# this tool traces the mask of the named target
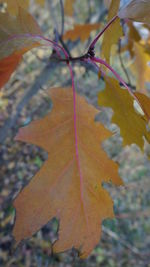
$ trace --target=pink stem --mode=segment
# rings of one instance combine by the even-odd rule
[[[108,22],[104,28],[95,38],[92,42],[89,47],[89,50],[94,48],[95,46],[95,45],[99,39],[110,26],[118,17],[117,15],[115,16]]]
[[[124,86],[133,97],[136,98],[134,94],[130,88],[126,83],[116,71],[105,61],[99,58],[95,57],[94,57],[90,59],[92,60],[91,61],[99,63],[103,65],[109,69],[119,81],[119,82],[123,84]],[[137,102],[137,99],[136,100]]]
[[[78,144],[77,126],[77,121],[76,106],[76,93],[75,88],[74,77],[72,68],[69,62],[69,56],[67,52],[64,48],[57,44],[58,47],[63,51],[66,58],[66,60],[68,60],[67,64],[69,69],[72,82],[73,96],[73,115],[74,113],[73,118],[74,122],[75,138],[75,142],[76,156],[78,164],[79,166],[79,159]],[[49,39],[45,38],[43,38],[47,40]]]
[[[51,39],[46,38],[43,36],[41,36],[39,35],[40,38],[51,43],[55,46],[59,48],[64,54],[67,60],[68,59],[69,59],[68,53],[66,51],[62,46],[55,42],[50,40]],[[55,48],[55,47],[54,46],[54,48]]]
[[[43,37],[45,36],[33,34],[27,33],[29,34],[22,34],[10,36],[11,37],[6,40],[8,41],[4,41],[0,42],[0,45],[2,45],[10,41],[21,38],[33,38],[43,40],[51,44],[51,45],[56,51],[59,57],[61,58],[60,54],[58,49],[59,49],[64,53],[65,57],[69,58],[68,57],[68,55],[64,48],[55,42],[50,40],[50,39]]]
[[[79,160],[78,146],[78,142],[77,127],[77,121],[76,106],[76,93],[75,88],[74,77],[71,65],[69,63],[68,65],[70,72],[72,82],[73,96],[73,110],[74,116],[73,120],[74,118],[74,124],[75,136],[75,140],[76,156],[77,160]]]
[[[81,169],[79,155],[78,145],[78,141],[77,124],[77,120],[76,103],[76,95],[74,79],[73,71],[71,66],[68,61],[68,65],[70,72],[72,82],[73,96],[73,115],[74,113],[73,117],[74,123],[75,139],[75,144],[76,158],[79,172],[80,180],[80,191],[81,201],[83,206],[85,217],[87,228],[89,232],[89,228],[88,224],[89,226],[88,218],[85,211],[86,209],[84,201],[83,186],[83,177]]]
[[[93,60],[92,62],[91,58],[87,59],[83,59],[85,60],[83,61],[91,64],[92,63],[95,68],[96,68],[98,72],[100,71],[102,73],[103,77],[106,76],[105,72],[101,69],[100,68],[98,65],[99,64],[96,64]]]
[[[67,52],[64,48],[61,48],[64,53],[64,54],[66,58],[66,60],[68,60],[67,64],[69,69],[72,82],[73,98],[73,115],[74,113],[73,118],[74,123],[75,139],[75,145],[76,155],[77,161],[79,164],[79,159],[78,144],[77,126],[77,121],[76,106],[76,93],[75,88],[74,77],[72,68],[69,62],[69,56]]]
[[[84,198],[83,193],[83,176],[81,171],[79,155],[78,146],[78,141],[77,124],[77,120],[76,103],[76,94],[74,78],[72,67],[70,64],[69,60],[69,56],[66,50],[63,47],[65,58],[66,56],[67,64],[69,69],[72,82],[73,98],[73,118],[74,124],[75,140],[75,146],[76,158],[79,171],[80,181],[81,190],[80,188],[81,198],[81,203],[82,201],[84,212],[85,210]],[[87,227],[88,227],[88,219],[85,211],[85,215]],[[89,228],[88,229],[89,231]]]

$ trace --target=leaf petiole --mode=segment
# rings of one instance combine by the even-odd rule
[[[110,26],[118,17],[118,15],[115,15],[106,25],[102,31],[97,35],[90,45],[88,51],[89,51],[93,50],[96,44],[99,39]]]
[[[134,95],[131,89],[130,88],[118,73],[104,60],[100,58],[94,57],[93,58],[92,56],[91,61],[99,63],[103,65],[112,72],[119,82],[124,85],[124,86],[132,96]]]

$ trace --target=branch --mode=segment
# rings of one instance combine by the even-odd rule
[[[56,66],[57,65],[51,62],[49,64],[45,66],[41,73],[35,81],[31,88],[29,89],[27,93],[25,93],[23,97],[16,107],[16,112],[14,115],[14,116],[8,118],[5,122],[3,126],[0,130],[0,143],[3,143],[4,141],[8,136],[10,132],[10,129],[13,128],[17,121],[23,109],[32,97],[50,80],[50,72],[52,69],[53,71]]]

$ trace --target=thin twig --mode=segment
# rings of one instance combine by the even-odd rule
[[[142,255],[141,254],[139,250],[135,247],[130,244],[126,241],[122,239],[119,238],[117,234],[109,229],[108,229],[104,226],[102,226],[102,228],[103,232],[118,242],[119,242],[124,246],[131,251],[136,255],[141,258],[145,257]]]
[[[86,23],[89,23],[90,20],[92,15],[91,0],[87,0],[88,10],[88,17],[86,21]]]
[[[71,58],[71,54],[70,51],[67,46],[66,43],[65,44],[61,36],[59,36],[59,39],[60,43],[66,51]]]
[[[127,70],[126,69],[124,65],[124,63],[122,59],[121,52],[121,40],[120,38],[118,45],[118,53],[121,66],[126,76],[128,82],[131,86],[131,81]]]
[[[122,78],[107,62],[100,58],[99,58],[94,57],[90,59],[93,61],[99,63],[105,66],[106,68],[110,70],[120,83],[122,83],[122,85],[126,88],[130,95],[132,95],[133,98],[140,104],[138,100],[134,94],[131,89]]]
[[[65,23],[64,16],[64,7],[63,2],[64,1],[60,0],[61,14],[62,21],[61,22],[61,36],[63,36],[64,32],[64,21]]]
[[[26,92],[21,100],[18,104],[16,108],[16,112],[15,112],[14,116],[10,116],[5,122],[5,124],[1,127],[0,132],[0,143],[3,143],[4,141],[8,136],[10,132],[10,129],[14,127],[23,109],[27,104],[32,97],[40,90],[41,86],[45,85],[50,79],[50,75],[49,74],[51,69],[52,72],[55,68],[55,66],[56,64],[50,62],[49,64],[45,66],[41,73],[35,81],[35,82],[30,89]]]

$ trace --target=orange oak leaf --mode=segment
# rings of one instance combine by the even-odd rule
[[[0,63],[0,88],[2,88],[9,79],[11,75],[17,67],[20,62],[22,58],[22,55],[19,55],[15,54],[17,55],[12,55],[1,60]]]
[[[7,82],[11,75],[13,71],[14,71],[21,60],[22,59],[22,55],[29,50],[40,45],[40,41],[39,40],[38,35],[41,35],[41,32],[33,17],[29,14],[23,9],[19,7],[19,12],[17,17],[13,17],[6,13],[0,13],[0,75],[1,73],[0,80],[0,87],[1,87]]]
[[[74,41],[78,39],[79,37],[82,42],[83,42],[89,38],[91,31],[99,29],[100,25],[99,23],[94,23],[96,24],[76,24],[73,29],[68,31],[63,35],[63,39],[65,40],[69,40]]]
[[[125,7],[121,8],[121,9],[118,14],[119,17],[124,19],[127,18],[135,21],[147,23],[150,23],[150,1],[148,0],[131,0]]]
[[[146,105],[143,104],[143,114],[145,110],[145,115],[142,115],[135,110],[134,105],[134,98],[129,94],[127,90],[121,88],[118,82],[113,78],[106,77],[108,78],[104,79],[106,80],[106,86],[105,90],[99,93],[98,104],[101,106],[107,107],[111,107],[113,109],[114,113],[112,118],[112,122],[116,124],[120,127],[120,133],[123,138],[123,145],[130,145],[134,143],[136,144],[143,150],[144,145],[144,141],[143,137],[145,137],[148,142],[150,143],[150,133],[148,132],[146,127],[148,123],[148,118],[146,115]],[[146,102],[142,98],[142,97],[138,99],[141,99],[141,104]]]
[[[72,16],[73,16],[74,11],[74,7],[73,6],[75,2],[75,0],[65,0],[64,11],[65,15]]]
[[[121,25],[120,24],[120,20],[118,17],[113,23],[107,30],[104,34],[104,38],[102,44],[102,53],[104,56],[107,62],[109,63],[110,59],[111,52],[111,48],[113,44],[117,44],[117,43],[119,39],[123,34]],[[117,13],[119,8],[120,2],[120,0],[113,0],[111,3],[108,16],[108,21],[110,21]]]
[[[75,129],[74,118],[73,97],[71,89],[54,88],[49,91],[53,101],[53,111],[42,119],[33,122],[28,126],[20,129],[16,139],[37,145],[48,151],[48,159],[40,170],[26,187],[21,192],[15,200],[14,205],[16,209],[16,220],[13,233],[17,242],[19,242],[23,239],[30,237],[45,224],[54,217],[59,218],[59,238],[55,243],[53,247],[54,252],[61,252],[74,247],[80,251],[80,257],[86,258],[99,241],[101,229],[100,225],[104,218],[113,217],[113,202],[107,191],[102,187],[102,182],[112,182],[117,185],[122,185],[122,181],[118,174],[118,166],[110,159],[101,147],[103,141],[111,136],[111,132],[106,129],[98,122],[94,122],[94,120],[97,110],[86,102],[82,97],[76,95],[76,100],[77,132],[78,144],[75,140]]]

